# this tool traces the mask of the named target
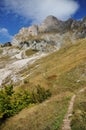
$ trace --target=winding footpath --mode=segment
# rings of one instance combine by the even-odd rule
[[[66,114],[63,121],[62,130],[71,130],[71,118],[73,110],[73,106],[75,101],[76,96],[81,93],[85,91],[86,88],[84,88],[80,90],[76,95],[74,94],[71,99],[70,102],[67,113]]]

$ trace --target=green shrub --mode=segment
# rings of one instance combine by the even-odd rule
[[[27,84],[29,81],[28,80],[24,80],[24,84]]]
[[[31,102],[34,103],[40,103],[44,101],[46,99],[51,96],[51,94],[49,90],[45,90],[44,88],[40,87],[40,85],[38,85],[37,87],[36,85],[36,90],[34,90],[31,94]]]
[[[12,115],[13,114],[11,102],[13,93],[14,93],[13,90],[13,86],[11,85],[10,86],[6,86],[5,89],[6,90],[1,90],[0,93],[0,117],[2,118],[6,118]],[[2,116],[1,117],[1,115],[2,115]]]
[[[40,85],[37,86],[36,89],[29,93],[29,91],[21,89],[22,90],[19,90],[16,94],[13,90],[13,85],[8,85],[10,86],[6,86],[4,90],[3,88],[0,92],[0,121],[4,120],[9,117],[14,115],[24,108],[31,104],[36,103],[40,103],[44,101],[46,99],[51,96],[51,94],[49,90],[45,90],[44,88],[40,87]]]
[[[14,93],[13,89],[13,85],[8,85],[10,86],[5,86],[5,91],[6,95],[12,96],[13,92]]]

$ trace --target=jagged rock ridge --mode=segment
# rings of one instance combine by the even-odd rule
[[[44,46],[44,42],[46,44],[50,42],[51,44],[51,41],[56,45],[58,45],[58,44],[60,40],[60,43],[64,44],[65,38],[67,39],[68,36],[68,40],[69,38],[71,42],[75,42],[73,41],[77,38],[85,38],[86,36],[86,17],[83,18],[83,20],[78,21],[71,18],[66,21],[62,21],[51,15],[49,16],[45,19],[41,25],[33,25],[29,27],[25,28],[22,28],[19,32],[19,33],[15,35],[12,41],[12,44],[17,46],[22,47],[26,45],[26,47],[28,46],[36,48],[37,47],[40,51],[40,48]],[[50,33],[51,33],[51,35],[47,34]],[[39,43],[38,46],[37,45],[37,43]],[[55,34],[52,33],[56,32],[55,33]],[[51,40],[52,39],[53,39],[55,40]],[[52,37],[54,38],[51,38]]]

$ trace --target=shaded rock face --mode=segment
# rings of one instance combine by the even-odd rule
[[[78,29],[81,25],[81,21],[77,21],[73,19],[69,18],[71,19],[68,19],[68,20],[64,22],[64,30],[66,31],[67,29],[67,31],[71,30],[72,31]]]
[[[81,21],[79,21],[73,20],[72,24],[71,25],[71,29],[78,29],[81,25]]]
[[[55,17],[51,15],[47,17],[44,21],[39,28],[40,31],[49,32],[49,31],[53,31],[57,30],[60,31],[63,25],[63,22],[59,20]]]
[[[85,16],[82,21],[82,27],[86,29],[86,16]]]
[[[11,42],[6,42],[6,43],[1,45],[1,47],[8,47],[12,46]]]
[[[85,16],[82,21],[84,23],[86,23],[86,16]]]
[[[84,17],[80,22],[79,20],[80,24],[77,30],[76,31],[76,37],[79,38],[85,38],[86,36],[86,17]]]
[[[74,20],[70,18],[69,20],[68,18],[68,20],[64,22],[65,29],[68,30],[70,29],[72,24]]]
[[[66,32],[69,31],[74,31],[72,30],[80,31],[77,29],[79,29],[83,27],[83,30],[86,26],[86,17],[83,17],[85,18],[81,21],[78,21],[71,18],[66,21],[63,21],[59,20],[55,17],[51,15],[47,17],[44,21],[39,28],[40,31],[48,32],[52,31],[56,31],[57,33],[61,33],[61,34]]]
[[[2,44],[0,44],[0,49],[2,46]]]
[[[86,36],[86,29],[76,32],[76,38],[85,38]]]

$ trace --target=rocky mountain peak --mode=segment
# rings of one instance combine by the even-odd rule
[[[50,15],[46,17],[43,23],[44,24],[57,24],[61,21],[59,20],[54,16]]]
[[[65,36],[65,34],[71,32],[71,38],[72,36],[76,38],[73,39],[79,38],[83,38],[86,37],[86,17],[83,18],[83,20],[78,21],[71,18],[65,21],[62,21],[56,18],[55,16],[50,15],[46,17],[44,21],[43,21],[41,25],[33,25],[31,26],[26,28],[22,28],[17,35],[14,36],[12,43],[13,44],[17,45],[23,42],[25,43],[27,40],[27,43],[30,39],[30,36],[33,36],[33,41],[35,36],[36,37],[37,35],[37,39],[41,38],[40,39],[44,38],[45,40],[47,39],[43,37],[44,34],[45,36],[45,32],[51,32],[52,34],[53,35],[52,31],[53,32],[55,32],[59,35]],[[40,37],[40,33],[42,32],[42,34]],[[46,38],[48,39],[50,38]]]
[[[63,22],[55,17],[55,16],[50,15],[48,16],[47,16],[43,22],[40,27],[42,31],[46,31],[44,32],[48,31],[55,30],[60,30],[61,26],[62,26]]]

